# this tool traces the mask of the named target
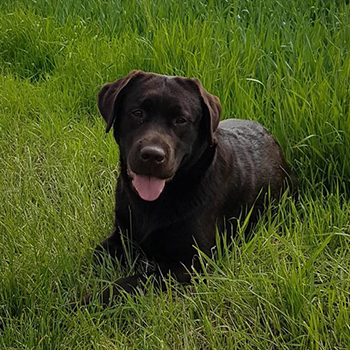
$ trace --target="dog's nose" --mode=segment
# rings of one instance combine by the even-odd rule
[[[159,147],[155,146],[146,146],[141,149],[140,154],[141,159],[145,162],[154,162],[159,164],[163,162],[165,159],[165,153],[163,149]]]

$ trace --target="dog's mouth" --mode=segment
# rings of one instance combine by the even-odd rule
[[[147,175],[137,174],[128,169],[128,174],[132,181],[132,185],[140,197],[142,199],[146,201],[155,201],[160,196],[164,189],[166,183],[172,180],[173,176],[169,177],[170,178],[163,179]]]

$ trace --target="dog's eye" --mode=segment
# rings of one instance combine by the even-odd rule
[[[185,118],[181,117],[177,118],[175,121],[175,125],[182,125],[188,122],[187,121]]]
[[[140,110],[133,110],[132,113],[135,117],[141,118],[143,115],[142,111]]]

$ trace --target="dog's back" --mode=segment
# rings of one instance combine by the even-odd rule
[[[279,199],[283,191],[289,186],[293,190],[296,186],[296,181],[286,162],[281,148],[275,139],[263,126],[256,122],[247,120],[233,119],[229,119],[221,121],[215,135],[218,143],[218,151],[217,163],[226,164],[224,176],[231,182],[225,187],[229,189],[223,210],[223,216],[230,217],[235,215],[245,207],[249,209],[251,205],[256,205],[256,214],[262,208],[266,199],[272,200]]]

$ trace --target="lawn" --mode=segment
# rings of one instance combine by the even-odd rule
[[[350,349],[350,8],[347,0],[290,1],[130,0],[1,0],[0,8],[0,349],[310,349]],[[102,85],[125,75],[133,69],[199,78],[206,89],[220,98],[223,108],[223,118],[234,117],[255,120],[267,127],[280,143],[292,168],[300,180],[300,202],[285,196],[273,216],[270,208],[254,230],[254,237],[248,242],[242,241],[240,232],[230,248],[219,250],[215,260],[203,258],[207,273],[195,276],[193,285],[185,287],[170,282],[167,292],[154,291],[151,282],[147,294],[141,291],[134,297],[125,295],[114,307],[102,309],[95,298],[89,307],[79,307],[74,313],[69,307],[69,303],[97,290],[102,280],[113,280],[133,272],[132,262],[127,270],[114,269],[110,261],[97,271],[93,268],[92,255],[95,245],[112,230],[114,189],[118,168],[118,149],[111,135],[105,135],[105,125],[96,108],[96,95]]]

